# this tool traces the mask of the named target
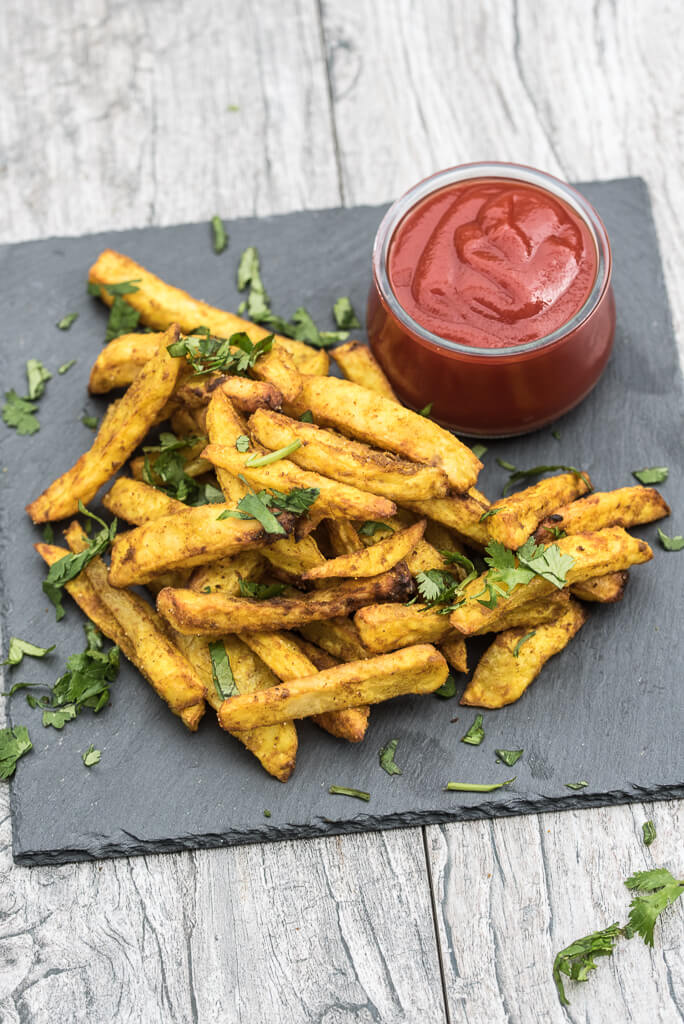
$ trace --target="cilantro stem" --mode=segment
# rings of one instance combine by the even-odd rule
[[[331,785],[329,788],[329,793],[333,795],[343,795],[360,799],[366,802],[370,801],[370,793],[356,789]]]
[[[517,778],[515,777],[497,784],[476,784],[453,782],[449,782],[445,788],[448,791],[484,792],[490,792],[511,784]]]
[[[301,447],[302,442],[301,439],[297,439],[288,445],[282,448],[262,456],[253,455],[248,458],[245,463],[245,467],[255,468],[268,465],[287,457]]]

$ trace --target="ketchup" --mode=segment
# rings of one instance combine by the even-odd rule
[[[475,348],[505,348],[538,340],[558,330],[581,309],[591,292],[597,274],[599,254],[587,224],[567,203],[535,185],[504,178],[479,179],[455,183],[433,192],[409,210],[394,230],[388,254],[387,267],[389,282],[400,306],[423,328],[444,339]]]

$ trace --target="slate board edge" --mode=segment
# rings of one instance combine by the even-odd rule
[[[247,845],[260,843],[320,838],[329,836],[454,823],[557,811],[581,810],[594,807],[613,806],[644,801],[658,801],[684,799],[684,784],[648,789],[636,786],[628,790],[594,794],[584,791],[554,798],[515,801],[506,805],[488,801],[468,807],[461,807],[454,811],[405,812],[377,817],[373,815],[358,815],[347,820],[278,826],[265,825],[253,830],[189,836],[172,839],[155,839],[148,842],[135,839],[125,843],[102,843],[96,841],[81,848],[71,849],[28,851],[13,855],[15,863],[28,867],[65,864],[113,858]],[[16,815],[12,814],[13,847]]]

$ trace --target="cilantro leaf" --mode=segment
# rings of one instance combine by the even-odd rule
[[[197,376],[218,372],[245,375],[261,356],[271,351],[273,343],[273,335],[268,335],[254,344],[245,332],[237,332],[226,339],[214,338],[198,327],[193,334],[166,347],[172,357],[185,357]]]
[[[285,585],[280,583],[264,584],[239,579],[240,596],[261,600],[279,596],[284,592]]]
[[[384,746],[379,750],[379,763],[381,768],[389,775],[401,775],[402,771],[395,762],[394,757],[398,744],[398,739],[392,739]]]
[[[0,729],[0,779],[5,780],[14,774],[17,761],[33,747],[26,727],[20,725],[13,728]]]
[[[213,237],[213,246],[215,254],[220,254],[227,248],[229,239],[222,221],[218,215],[214,215],[211,220],[211,225]]]
[[[536,630],[532,630],[520,638],[515,645],[513,652],[513,657],[517,659],[519,656],[522,646],[536,635]]]
[[[373,537],[378,530],[385,531],[394,532],[394,528],[387,524],[377,521],[366,520],[361,526],[358,531],[359,536],[364,536]]]
[[[115,296],[112,304],[106,329],[105,340],[106,344],[118,337],[135,331],[139,324],[141,313],[126,302],[122,295],[129,292],[114,292],[114,286],[107,286],[107,290]],[[131,291],[138,291],[136,287]]]
[[[647,945],[653,946],[654,928],[660,913],[684,894],[684,880],[676,880],[667,869],[660,868],[636,873],[624,882],[628,889],[648,894],[635,897],[631,902],[627,928],[632,932],[639,934]]]
[[[83,425],[90,429],[95,430],[98,428],[98,424],[99,422],[98,417],[89,414],[85,414],[81,416],[81,421]]]
[[[40,424],[35,415],[37,406],[26,398],[20,398],[12,388],[11,390],[5,393],[6,402],[2,410],[2,418],[8,426],[16,429],[18,434],[24,436],[32,435],[40,429]]]
[[[565,784],[566,788],[573,790],[582,790],[588,786],[588,782],[584,780],[576,782],[570,782]]]
[[[480,745],[484,739],[485,735],[483,724],[483,714],[478,714],[473,723],[468,730],[465,735],[461,738],[461,742],[471,745]]]
[[[185,472],[186,461],[181,453],[206,439],[200,436],[191,436],[180,438],[170,432],[161,432],[158,445],[143,447],[145,456],[142,475],[144,482],[176,499],[194,507],[211,503],[220,503],[224,501],[224,495],[211,484],[202,484]],[[149,456],[153,453],[158,453],[153,463]]]
[[[63,375],[78,361],[75,359],[73,359],[59,366],[58,371],[57,371],[59,375]]]
[[[575,563],[574,559],[570,556],[562,553],[556,543],[545,547],[543,544],[537,545],[531,537],[517,552],[519,563],[523,566],[552,583],[561,590],[567,582],[567,573]]]
[[[455,677],[450,673],[442,686],[433,692],[433,695],[443,699],[452,699],[456,694],[457,686]]]
[[[304,412],[300,418],[300,422],[309,423],[313,423],[313,412],[309,409]]]
[[[481,459],[486,452],[488,451],[488,447],[482,444],[478,443],[478,444],[473,445],[471,449],[476,458]]]
[[[91,767],[99,763],[101,759],[101,751],[94,748],[94,744],[90,744],[86,751],[83,752],[82,757],[83,762],[86,767]]]
[[[495,791],[513,783],[516,777],[499,783],[491,784],[477,784],[454,782],[448,782],[444,790],[448,791],[479,792],[490,792]]]
[[[266,495],[269,504],[283,511],[289,512],[297,516],[305,514],[318,498],[320,493],[319,488],[295,488],[288,493],[274,490],[270,493],[261,491],[260,496]]]
[[[42,533],[43,539],[46,543],[51,544],[54,539],[54,533],[52,525],[48,521],[45,525]]]
[[[520,758],[524,752],[524,749],[514,750],[495,749],[495,754],[502,762],[508,766],[513,766]]]
[[[344,296],[337,299],[333,307],[333,315],[338,328],[345,330],[349,330],[353,328],[360,328],[361,324],[356,314],[348,297]]]
[[[246,517],[256,519],[267,533],[275,535],[285,536],[286,532],[266,503],[261,499],[260,495],[249,493],[239,501],[237,507],[238,511],[244,513]],[[229,517],[229,510],[218,515],[219,520]]]
[[[587,980],[589,971],[596,969],[595,957],[612,955],[616,943],[623,933],[618,923],[616,922],[606,928],[576,940],[556,955],[553,966],[553,977],[558,993],[561,1005],[565,1006],[569,1005],[565,992],[561,974],[565,975],[572,980],[583,982]]]
[[[75,718],[86,707],[97,713],[110,701],[110,684],[116,679],[119,669],[119,647],[113,646],[106,652],[93,647],[93,633],[86,630],[88,645],[85,651],[71,656],[66,663],[66,670],[46,695],[37,700],[29,695],[27,699],[30,705],[43,710],[42,725],[62,729],[65,723]]]
[[[240,435],[237,439],[235,445],[237,452],[244,453],[248,451],[250,446],[250,442],[249,438],[245,435]]]
[[[102,291],[106,291],[113,296],[124,296],[128,294],[133,294],[139,291],[138,285],[142,279],[134,279],[127,281],[108,284],[102,284],[99,288],[98,295]]]
[[[674,552],[682,550],[684,547],[684,536],[679,535],[670,537],[663,532],[659,527],[657,531],[662,546],[665,550]]]
[[[431,413],[434,402],[428,402],[422,409],[418,410],[418,415],[425,417],[429,417]]]
[[[656,838],[656,830],[653,821],[649,820],[642,824],[642,832],[644,845],[650,846]]]
[[[37,646],[27,641],[14,637],[10,637],[8,656],[6,660],[0,662],[0,665],[4,665],[15,666],[21,663],[25,654],[31,657],[42,658],[54,649],[55,645],[45,648]]]
[[[668,467],[648,467],[636,471],[632,471],[632,475],[643,485],[649,485],[662,483],[667,480],[669,473]]]
[[[45,383],[52,378],[52,374],[47,370],[39,360],[32,358],[26,362],[26,370],[28,386],[28,393],[27,397],[29,401],[34,401],[42,397],[45,390]]]
[[[73,720],[77,714],[76,708],[74,704],[70,704],[61,708],[51,709],[47,709],[43,711],[42,720],[43,727],[53,727],[58,730],[61,730],[67,722]]]
[[[332,785],[329,788],[329,793],[333,795],[343,795],[356,798],[368,802],[370,799],[370,793],[356,789]]]
[[[68,330],[71,326],[78,318],[79,314],[77,313],[69,313],[63,317],[57,322],[56,326],[61,330]]]
[[[116,517],[109,526],[101,519],[87,510],[79,499],[79,511],[101,525],[102,529],[90,540],[87,548],[78,553],[71,553],[62,557],[50,567],[46,578],[43,584],[43,590],[55,607],[57,621],[64,617],[64,609],[61,602],[61,590],[67,582],[75,578],[92,559],[105,552],[113,540],[116,533],[117,525]]]

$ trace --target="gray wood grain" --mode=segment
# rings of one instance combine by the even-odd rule
[[[412,3],[371,0],[261,3],[133,3],[5,0],[0,18],[0,83],[12,102],[0,105],[0,235],[1,241],[233,215],[389,199],[437,167],[485,156],[529,162],[571,179],[642,174],[651,186],[680,346],[684,311],[681,28],[680,5],[629,0],[564,5],[470,0]],[[445,1020],[423,840],[419,830],[28,870],[12,866],[5,789],[0,789],[0,1020],[5,1024],[56,1020],[307,1022],[334,1024]],[[572,994],[568,1018],[558,1008],[548,972],[554,951],[578,935],[622,916],[627,902],[620,882],[631,870],[656,862],[681,871],[681,805],[657,804],[429,828],[426,835],[450,1021],[677,1021],[684,1013],[681,909],[673,910],[657,932],[654,952],[632,941]],[[652,816],[659,836],[648,852],[640,845],[640,824]]]
[[[677,4],[636,2],[555,4],[425,0],[420,4],[367,0],[353,4],[323,3],[323,19],[345,196],[349,203],[381,201],[398,195],[420,177],[451,164],[493,158],[537,165],[572,181],[640,174],[650,185],[680,352],[684,357],[684,258],[682,166],[682,67],[675,50],[682,9]],[[681,803],[642,805],[426,829],[449,1013],[453,1022],[543,1022],[567,1019],[555,1000],[549,969],[556,951],[581,935],[624,917],[628,902],[622,882],[634,869],[657,863],[681,871]],[[587,986],[572,986],[570,1020],[672,1021],[684,1018],[683,915],[680,907],[665,922],[653,952],[633,942],[594,974]],[[641,844],[639,827],[649,817],[657,821],[660,838],[647,854]]]

